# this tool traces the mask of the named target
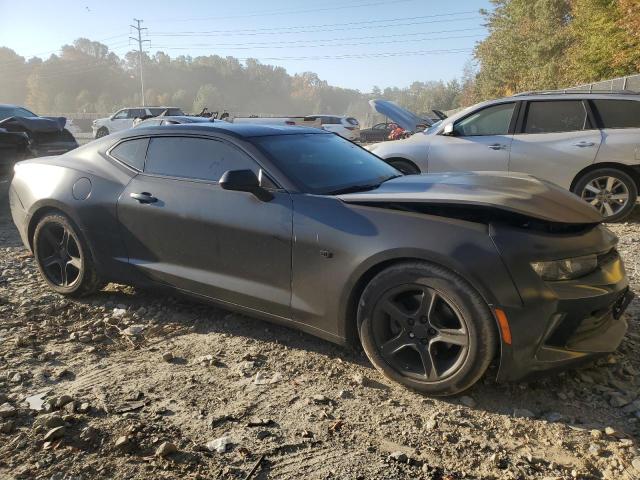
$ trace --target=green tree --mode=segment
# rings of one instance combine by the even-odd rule
[[[491,11],[481,11],[487,20],[488,37],[476,46],[475,56],[480,65],[477,81],[478,96],[484,98],[508,95],[524,90],[557,88],[563,86],[566,75],[566,57],[570,42],[570,34],[568,26],[570,21],[570,3],[566,0],[491,0],[495,8]]]

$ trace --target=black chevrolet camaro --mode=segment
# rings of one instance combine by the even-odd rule
[[[319,129],[216,123],[137,128],[100,139],[61,156],[18,162],[10,190],[11,211],[25,246],[33,252],[44,281],[55,291],[70,296],[87,295],[110,281],[141,286],[166,287],[252,315],[289,325],[338,343],[360,342],[372,363],[386,376],[411,388],[433,395],[451,395],[474,385],[494,359],[499,363],[498,380],[516,380],[534,371],[570,365],[616,349],[628,328],[623,313],[632,296],[613,234],[602,225],[600,213],[563,189],[524,175],[465,173],[405,176],[359,146]]]

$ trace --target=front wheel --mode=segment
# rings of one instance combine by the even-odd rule
[[[598,209],[608,222],[618,222],[630,214],[636,203],[638,193],[636,184],[631,176],[624,171],[613,168],[604,168],[591,171],[581,177],[576,184],[574,192],[585,201]]]
[[[401,159],[397,159],[395,160],[389,160],[388,163],[395,168],[405,175],[416,175],[421,173],[419,169],[411,162],[407,160]]]
[[[95,139],[96,137],[96,139],[109,135],[109,132],[107,128],[105,127],[101,127],[96,133]]]
[[[89,248],[77,229],[65,215],[53,213],[44,216],[37,224],[34,234],[33,245],[36,262],[41,275],[49,287],[58,293],[74,297],[80,297],[94,292],[99,289],[102,283],[97,273]]]
[[[425,262],[408,262],[392,266],[384,270],[373,279],[363,292],[358,310],[358,320],[360,337],[364,350],[373,364],[383,375],[412,389],[435,396],[453,395],[469,388],[484,374],[494,356],[497,343],[497,329],[489,308],[482,298],[466,281],[447,269]]]

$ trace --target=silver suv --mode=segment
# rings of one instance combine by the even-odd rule
[[[565,93],[527,93],[481,103],[465,109],[404,140],[374,144],[367,148],[405,173],[461,171],[495,171],[524,172],[555,183],[574,192],[595,207],[610,221],[618,221],[628,215],[634,207],[640,185],[640,94],[622,93],[594,93],[573,91]]]

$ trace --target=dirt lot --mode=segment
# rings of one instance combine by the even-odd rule
[[[640,302],[636,300],[628,313],[631,329],[619,352],[583,370],[551,375],[528,383],[495,385],[492,370],[481,383],[461,397],[444,400],[426,398],[389,383],[372,368],[360,350],[342,348],[301,333],[180,298],[172,298],[113,284],[93,297],[74,302],[48,292],[39,278],[32,258],[24,251],[8,215],[5,182],[0,185],[0,478],[77,479],[245,478],[370,479],[527,479],[531,478],[640,479],[640,459],[637,443],[640,432]],[[628,223],[610,226],[620,237],[620,248],[636,291],[640,290],[640,207]]]

